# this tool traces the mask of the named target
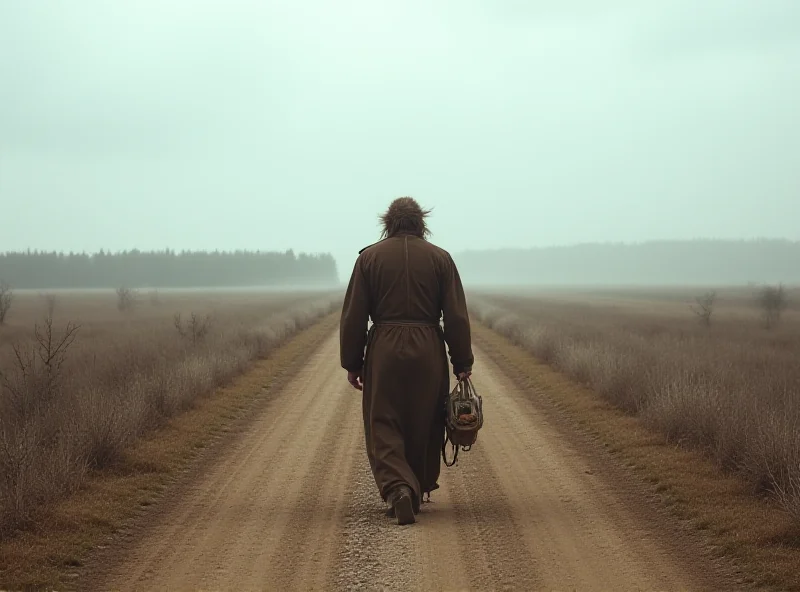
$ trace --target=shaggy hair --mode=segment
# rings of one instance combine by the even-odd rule
[[[382,227],[381,238],[388,238],[400,234],[411,234],[422,238],[426,238],[431,234],[425,221],[431,210],[422,209],[416,200],[410,197],[399,197],[392,202],[386,212],[379,217]]]

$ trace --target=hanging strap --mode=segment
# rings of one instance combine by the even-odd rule
[[[453,456],[452,461],[448,462],[447,457],[446,449],[449,439],[446,434],[442,447],[442,456],[444,464],[448,467],[451,467],[455,465],[457,460],[459,450],[459,446],[451,443],[451,445],[453,452]]]

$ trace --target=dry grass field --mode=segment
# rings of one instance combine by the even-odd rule
[[[291,335],[334,309],[341,295],[331,292],[274,292],[232,291],[141,293],[120,311],[120,299],[114,291],[16,294],[4,325],[0,326],[0,538],[36,524],[46,513],[48,506],[78,489],[91,472],[117,463],[128,445],[192,405],[194,401],[243,372],[252,360],[264,356]]]
[[[574,380],[587,386],[620,408],[639,417],[677,443],[708,451],[722,469],[742,474],[752,485],[754,493],[773,496],[800,527],[800,316],[797,292],[788,291],[788,306],[776,324],[766,330],[759,307],[751,291],[739,288],[718,290],[709,325],[691,310],[699,293],[690,289],[581,291],[483,291],[471,293],[471,314]]]

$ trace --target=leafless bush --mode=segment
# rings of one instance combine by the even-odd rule
[[[180,336],[190,340],[194,346],[204,340],[210,328],[211,316],[209,314],[201,316],[192,311],[189,318],[184,325],[180,313],[176,313],[173,319],[173,323]]]
[[[118,310],[125,312],[133,309],[135,305],[138,294],[136,290],[123,286],[116,289],[117,299],[117,306]]]
[[[715,301],[717,297],[716,291],[710,291],[701,296],[696,297],[695,301],[695,305],[691,306],[692,311],[700,318],[703,324],[707,327],[711,325],[711,318]]]
[[[13,299],[13,291],[7,282],[0,280],[0,325],[4,324],[7,315],[11,307]]]
[[[775,286],[765,286],[760,289],[757,296],[757,300],[762,312],[765,327],[769,329],[775,326],[780,321],[781,315],[788,305],[788,300],[785,288],[782,284]]]
[[[747,465],[762,488],[773,493],[782,505],[798,524],[800,524],[800,432],[797,425],[788,424],[781,415],[773,412],[755,427],[754,445],[750,451]]]
[[[78,329],[76,324],[68,323],[60,336],[54,332],[52,316],[47,316],[41,329],[37,323],[34,328],[35,344],[27,348],[15,343],[13,347],[16,377],[0,371],[0,383],[6,394],[4,400],[10,404],[10,411],[22,416],[27,416],[35,412],[37,406],[48,403],[58,395],[61,384],[61,377],[67,351],[74,342]]]
[[[65,444],[59,420],[51,413],[64,386],[63,368],[68,352],[76,337],[78,326],[69,322],[60,335],[54,330],[52,316],[47,316],[41,329],[37,324],[34,329],[34,343],[27,347],[17,344],[13,346],[12,370],[0,371],[0,477],[0,528],[10,512],[12,522],[25,521],[36,504],[50,496],[50,488],[63,484],[54,484],[47,477],[52,477],[52,471],[43,470],[47,456],[54,453],[63,454]]]

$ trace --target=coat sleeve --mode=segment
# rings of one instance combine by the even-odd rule
[[[471,332],[466,300],[464,291],[458,270],[452,258],[448,254],[442,285],[442,308],[445,340],[449,349],[450,358],[454,374],[471,371],[474,360],[471,344]]]
[[[367,338],[367,326],[369,318],[369,290],[362,266],[362,260],[359,256],[356,262],[345,294],[340,322],[340,350],[341,366],[348,371],[356,372],[362,369]]]

